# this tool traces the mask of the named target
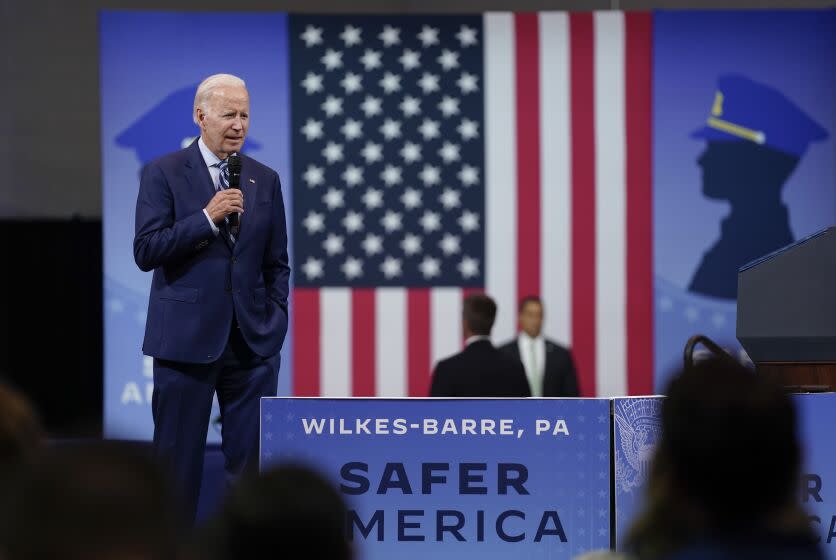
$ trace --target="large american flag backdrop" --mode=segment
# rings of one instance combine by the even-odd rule
[[[493,334],[496,343],[515,337],[517,301],[530,293],[542,296],[546,311],[545,335],[572,348],[584,397],[652,393],[653,387],[652,183],[651,178],[651,69],[652,19],[650,13],[489,13],[481,16],[290,16],[294,286],[292,294],[293,393],[305,396],[425,396],[434,362],[462,348],[461,305],[467,293],[486,292],[497,300],[499,311]]]

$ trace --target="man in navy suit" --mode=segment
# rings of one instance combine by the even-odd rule
[[[460,353],[440,361],[436,365],[432,376],[430,392],[430,397],[529,397],[531,394],[522,365],[517,361],[507,357],[491,344],[490,335],[495,320],[497,308],[492,298],[483,294],[472,294],[463,300],[462,323],[465,347]]]
[[[579,390],[574,362],[570,350],[542,336],[542,330],[544,314],[542,301],[537,296],[527,296],[520,302],[518,319],[521,330],[517,338],[503,345],[500,349],[504,354],[519,363],[523,364],[533,397],[579,397]]]
[[[241,151],[249,126],[249,97],[244,82],[235,76],[220,74],[205,79],[197,88],[193,117],[200,130],[200,138],[187,147],[151,162],[143,169],[137,203],[134,254],[139,269],[153,272],[143,351],[154,358],[152,406],[155,450],[182,490],[188,516],[196,513],[202,475],[205,443],[213,397],[216,391],[222,418],[222,448],[227,472],[233,477],[258,464],[259,397],[276,395],[280,351],[289,324],[287,307],[289,271],[285,214],[279,178],[275,171],[248,157],[241,156],[240,189],[230,188],[228,157]],[[239,228],[229,220],[234,213],[240,215]]]

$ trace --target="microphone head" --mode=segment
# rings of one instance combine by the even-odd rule
[[[240,155],[237,152],[229,155],[227,160],[229,175],[229,186],[236,189],[240,188],[241,169],[242,167]]]
[[[237,152],[229,155],[228,158],[228,166],[231,173],[236,172],[240,173],[241,167],[241,160],[240,156]]]

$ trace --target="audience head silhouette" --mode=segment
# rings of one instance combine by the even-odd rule
[[[0,556],[6,560],[49,560],[57,558],[68,560],[173,560],[177,554],[180,525],[172,513],[179,510],[170,502],[167,484],[152,460],[137,449],[123,444],[99,443],[94,445],[75,445],[57,448],[47,454],[19,481],[0,517]]]
[[[788,545],[797,558],[817,558],[804,555],[805,551],[815,554],[806,519],[798,503],[797,494],[801,463],[801,451],[796,432],[797,423],[795,407],[783,388],[728,360],[711,359],[700,363],[676,376],[669,386],[662,413],[662,436],[655,455],[648,483],[645,510],[634,525],[626,544],[642,558],[677,558],[669,555],[692,546],[716,547],[715,552],[732,542],[744,548],[740,552],[746,559],[746,543],[770,549],[773,554]]]
[[[346,537],[347,508],[339,492],[321,476],[306,467],[288,465],[275,468],[258,477],[243,479],[227,499],[218,518],[210,529],[210,535],[205,541],[211,548],[204,556],[224,560],[258,557],[279,543],[291,550],[303,550],[305,557],[333,560],[352,560],[352,549]]]
[[[34,411],[26,399],[8,386],[0,384],[0,485],[16,471],[32,462],[40,452],[43,440],[43,435],[40,423]]]

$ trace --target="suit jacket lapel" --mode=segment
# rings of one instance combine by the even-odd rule
[[[197,139],[189,147],[187,153],[188,155],[185,162],[186,171],[185,176],[196,196],[200,196],[201,200],[205,200],[204,204],[208,202],[214,195],[216,190],[210,174],[199,148]],[[224,245],[229,248],[229,242],[223,234],[218,234],[224,241]]]
[[[554,389],[554,385],[556,384],[556,379],[553,379],[553,368],[552,368],[555,357],[554,352],[554,348],[547,340],[544,341],[545,347],[545,353],[543,383],[544,395],[548,393],[545,392],[550,389]]]
[[[187,169],[185,176],[196,193],[202,194],[211,198],[215,193],[215,188],[210,174],[198,146],[197,139],[189,147],[187,152],[188,156],[185,162]]]
[[[240,181],[240,186],[244,199],[244,213],[241,215],[239,223],[240,228],[238,237],[234,251],[236,253],[240,252],[242,246],[248,242],[251,233],[252,227],[248,227],[248,221],[256,219],[256,205],[258,184],[251,173],[251,166],[247,164],[246,158],[242,157],[242,169]]]
[[[512,346],[512,350],[515,356],[518,361],[522,362],[522,359],[519,347],[520,341],[519,334],[514,340]]]

